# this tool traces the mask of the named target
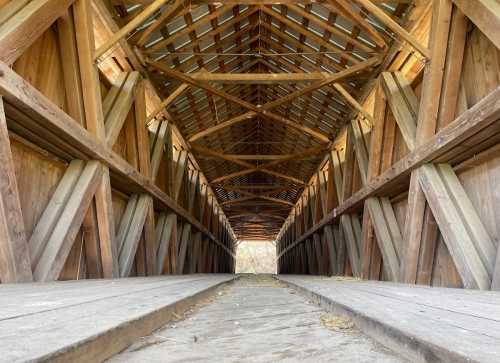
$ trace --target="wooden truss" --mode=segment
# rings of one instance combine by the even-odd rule
[[[497,69],[500,33],[500,10],[495,1],[435,0],[412,1],[334,0],[299,1],[115,0],[0,1],[0,95],[0,280],[6,282],[88,277],[120,277],[168,273],[233,272],[236,239],[277,240],[278,272],[351,275],[360,278],[490,289],[500,289],[500,256],[493,218],[480,208],[473,184],[481,177],[467,175],[466,171],[491,170],[499,139],[500,93]],[[52,160],[58,172],[40,184],[41,196],[31,212],[24,197],[28,172],[16,166],[24,160],[17,143]]]
[[[122,69],[110,75],[104,64],[98,69],[95,64],[94,34],[95,8],[89,0],[62,2],[41,1],[28,5],[24,2],[9,2],[2,11],[2,30],[0,41],[1,49],[15,49],[15,53],[2,54],[0,88],[3,96],[0,108],[2,146],[1,187],[1,282],[54,280],[67,275],[69,268],[76,268],[76,278],[86,275],[92,277],[125,277],[132,274],[153,275],[164,273],[187,272],[232,271],[234,267],[234,235],[207,187],[191,176],[201,174],[188,162],[187,151],[179,151],[174,161],[172,121],[160,120],[147,129],[147,106],[151,84],[140,73],[141,69]],[[50,153],[65,163],[65,170],[28,236],[25,232],[22,208],[15,178],[8,131],[16,134],[20,139]],[[5,63],[14,63],[38,38],[34,34],[41,33],[54,24],[58,31],[57,44],[64,50],[62,68],[64,80],[65,110],[61,109]],[[126,203],[115,228],[114,195],[120,192]],[[109,77],[105,97],[101,98],[99,79],[103,76]],[[124,136],[127,141],[127,153],[119,155],[116,149]],[[168,180],[164,189],[154,185],[161,172]],[[73,251],[85,250],[74,265],[69,265]],[[189,198],[180,198],[182,189],[190,188]],[[177,239],[179,224],[182,238]],[[188,257],[185,250],[194,251]],[[190,240],[191,232],[197,237]]]
[[[492,135],[497,134],[499,113],[498,86],[468,110],[458,111],[460,92],[460,71],[465,49],[468,21],[477,22],[477,11],[484,11],[484,17],[490,17],[496,6],[486,6],[482,1],[474,11],[459,1],[440,0],[432,2],[432,18],[429,56],[431,60],[425,67],[420,97],[415,94],[414,87],[401,70],[394,69],[381,73],[372,93],[373,105],[373,129],[369,130],[356,116],[347,127],[344,148],[336,148],[331,154],[328,164],[313,180],[313,188],[319,192],[304,195],[286,221],[278,237],[278,256],[279,270],[283,272],[304,273],[352,274],[357,277],[416,283],[431,284],[439,235],[444,243],[464,287],[483,289],[497,289],[500,271],[497,247],[477,208],[471,200],[457,173],[457,168],[472,155],[489,147]],[[408,187],[406,214],[402,222],[398,218],[395,206],[401,204],[399,195]],[[396,139],[402,140],[406,152],[398,161],[394,162]],[[492,38],[492,29],[486,30],[480,20],[477,24],[486,37]],[[475,165],[492,156],[488,151]],[[347,257],[339,260],[337,255],[346,253]],[[320,242],[327,239],[326,246]]]

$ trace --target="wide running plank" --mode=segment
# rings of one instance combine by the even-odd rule
[[[178,314],[205,294],[222,284],[234,280],[234,275],[210,275],[171,276],[144,278],[131,278],[116,280],[93,280],[14,285],[0,285],[0,354],[2,361],[42,361],[51,360],[76,362],[81,361],[101,361],[122,350],[139,337],[147,334],[163,325],[172,318],[173,311]]]
[[[306,295],[335,312],[349,315],[360,329],[388,347],[409,357],[414,361],[497,362],[500,355],[500,294],[489,291],[426,287],[384,282],[368,282],[347,278],[330,278],[294,275],[279,275],[279,279],[297,288]]]

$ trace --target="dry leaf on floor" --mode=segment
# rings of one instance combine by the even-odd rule
[[[355,326],[351,319],[345,316],[342,316],[330,314],[323,314],[320,316],[320,320],[322,324],[322,325],[329,329],[338,330],[346,330],[351,329]]]

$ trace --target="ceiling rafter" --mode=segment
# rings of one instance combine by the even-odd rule
[[[194,152],[197,160],[238,237],[273,238],[310,178],[315,172],[339,130],[357,113],[370,124],[371,115],[360,106],[361,87],[373,77],[395,37],[407,42],[425,56],[425,51],[401,30],[398,23],[411,4],[411,0],[369,0],[354,0],[130,0],[111,0],[119,12],[124,26],[97,51],[95,58],[112,51],[115,43],[126,38],[146,65],[146,71],[164,100],[147,116],[146,123],[165,118],[173,122],[188,143],[186,147]]]

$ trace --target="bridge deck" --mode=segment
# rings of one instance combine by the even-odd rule
[[[128,361],[317,361],[398,362],[408,358],[413,361],[498,362],[500,357],[500,293],[457,289],[432,288],[399,284],[312,276],[279,275],[280,282],[266,275],[244,276],[232,284],[223,284],[234,279],[233,275],[200,275],[192,275],[112,280],[97,280],[11,285],[0,285],[0,361],[99,361],[110,357],[115,362]],[[341,317],[349,317],[355,325],[346,329]]]
[[[112,358],[111,363],[124,362],[304,362],[382,362],[387,363],[402,362],[401,358],[374,341],[354,327],[350,327],[318,306],[309,302],[301,296],[269,276],[243,276],[233,284],[227,286],[213,302],[201,306],[181,321],[169,324],[151,335],[139,340],[124,352]]]
[[[61,361],[98,361],[122,350],[139,337],[148,334],[155,329],[163,325],[173,317],[175,312],[180,313],[206,293],[220,284],[233,279],[234,275],[208,275],[208,274],[144,278],[131,278],[116,280],[93,280],[11,285],[7,284],[0,285],[0,361],[10,362],[31,360],[35,361],[59,359]]]
[[[364,281],[349,279],[291,275],[280,275],[279,278],[329,309],[349,315],[362,330],[384,344],[414,360],[441,361],[500,362],[500,292],[444,288],[438,288],[373,281]]]

